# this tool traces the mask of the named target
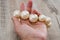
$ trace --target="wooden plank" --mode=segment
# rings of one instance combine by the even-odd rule
[[[9,0],[1,0],[1,7],[0,5],[1,9],[1,13],[0,18],[1,16],[0,21],[0,25],[1,23],[0,28],[0,40],[16,40],[16,38],[17,40],[16,35],[14,31],[14,27],[10,25],[13,25],[10,23],[12,23],[10,14],[9,10],[10,12],[9,5]]]
[[[55,12],[55,13],[60,15],[60,0],[44,0],[44,1],[47,5],[51,12]]]
[[[58,20],[59,28],[60,30],[60,15],[56,15]]]
[[[54,14],[51,15],[52,20],[52,24],[50,29],[48,31],[49,40],[60,40],[60,36],[59,33],[60,35],[59,27],[58,23]]]

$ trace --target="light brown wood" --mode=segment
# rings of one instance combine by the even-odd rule
[[[17,35],[14,30],[13,22],[12,22],[11,18],[13,15],[13,11],[20,8],[19,7],[19,6],[21,2],[24,2],[26,4],[28,0],[0,0],[0,10],[1,8],[0,13],[0,40],[19,40],[18,36]],[[60,1],[58,0],[53,1],[55,0],[33,0],[33,9],[35,9],[39,11],[40,13],[48,16],[52,18],[52,24],[50,28],[48,30],[48,39],[46,40],[60,40],[60,5],[59,2],[60,4]],[[58,4],[59,4],[58,6],[57,4]]]

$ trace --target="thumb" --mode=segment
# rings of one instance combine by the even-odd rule
[[[19,20],[15,17],[12,18],[12,19],[15,27],[19,27],[21,24]]]

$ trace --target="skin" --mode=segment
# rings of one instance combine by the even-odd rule
[[[13,21],[16,33],[20,36],[22,40],[46,40],[47,38],[47,30],[46,26],[43,22],[39,22],[33,23],[29,22],[29,20],[25,20],[21,19],[20,20],[19,22],[18,18],[14,17],[13,18],[12,17]],[[35,13],[34,14],[40,15],[36,10],[32,10],[32,1],[30,0],[29,1],[27,5],[26,9],[27,10],[31,13]],[[21,3],[20,7],[20,11],[21,11],[25,10],[25,8],[24,3]]]

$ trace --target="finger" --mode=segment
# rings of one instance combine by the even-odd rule
[[[25,8],[25,6],[23,2],[20,4],[20,11],[23,11]]]
[[[15,27],[19,27],[21,24],[19,20],[15,17],[12,18],[12,19]]]
[[[31,14],[32,6],[32,1],[30,0],[29,1],[27,5],[27,9]]]
[[[37,14],[39,17],[40,13],[38,11],[34,10],[32,10],[33,15],[34,14]]]

